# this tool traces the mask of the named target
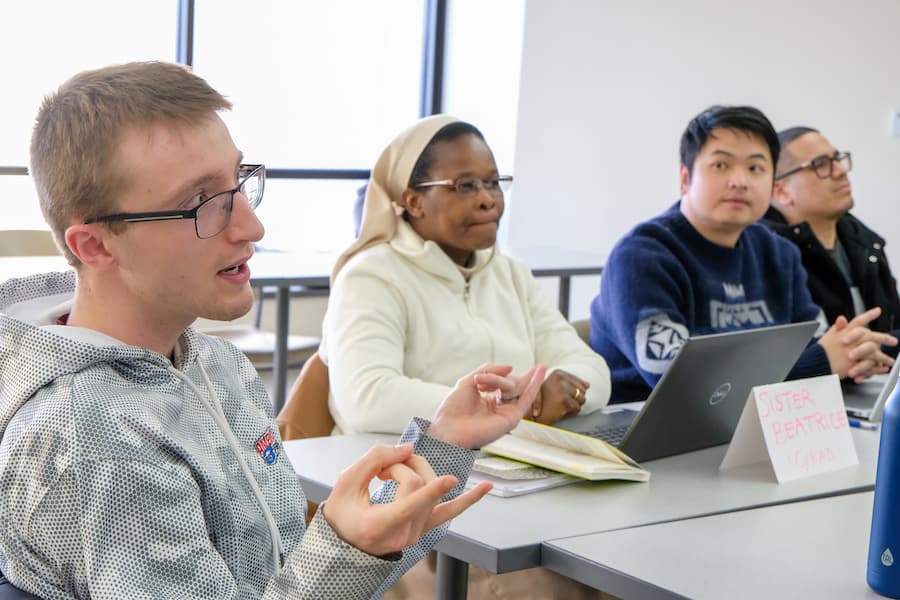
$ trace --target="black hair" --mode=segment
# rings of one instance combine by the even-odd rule
[[[801,136],[810,133],[820,133],[819,131],[813,128],[805,126],[794,126],[780,131],[777,135],[781,148],[783,149],[790,143]]]
[[[719,128],[741,131],[762,138],[769,148],[773,165],[777,164],[780,152],[779,137],[768,118],[757,108],[749,106],[737,106],[715,105],[703,111],[689,122],[682,136],[680,144],[680,161],[692,174],[695,160],[714,129]]]
[[[466,135],[476,135],[480,140],[485,141],[483,135],[479,129],[469,123],[460,121],[447,124],[436,132],[423,150],[413,168],[409,180],[408,187],[413,188],[418,184],[428,181],[430,173],[436,159],[434,148],[440,142],[451,141]]]
[[[794,162],[795,158],[786,148],[791,142],[804,135],[810,133],[819,133],[819,131],[813,128],[805,126],[794,126],[778,132],[778,138],[781,145],[782,151],[780,163],[776,163],[776,178],[781,173],[786,172]]]

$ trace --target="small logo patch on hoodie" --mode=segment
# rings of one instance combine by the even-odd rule
[[[256,440],[255,445],[257,451],[261,456],[266,464],[271,465],[276,462],[278,456],[277,441],[270,426],[261,437]]]

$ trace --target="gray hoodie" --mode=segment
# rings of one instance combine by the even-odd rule
[[[341,541],[318,512],[307,530],[305,496],[282,448],[269,397],[251,364],[233,345],[187,328],[180,340],[172,364],[166,357],[86,329],[56,325],[56,318],[68,312],[75,286],[74,272],[13,279],[0,286],[0,568],[16,585],[45,598],[377,598],[439,539],[446,528],[432,530],[395,562],[372,557]],[[427,422],[415,419],[403,435],[439,474],[452,473],[465,482],[474,453],[427,437]],[[396,486],[389,482],[375,494],[374,502],[392,500]],[[459,494],[461,483],[447,497]]]

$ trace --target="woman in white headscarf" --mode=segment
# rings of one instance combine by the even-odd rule
[[[477,128],[450,116],[439,115],[421,120],[394,139],[378,159],[369,182],[359,239],[336,262],[320,353],[329,370],[330,393],[329,406],[336,423],[336,432],[400,432],[413,415],[429,418],[460,376],[487,362],[513,365],[515,373],[524,373],[537,363],[551,367],[530,417],[545,424],[605,406],[610,392],[610,374],[604,360],[586,345],[554,306],[549,303],[526,264],[501,254],[495,243],[504,205],[503,189],[510,178],[499,175],[492,153]]]
[[[550,366],[530,418],[547,423],[605,406],[610,395],[610,376],[605,361],[585,344],[557,309],[549,303],[526,264],[501,254],[496,246],[498,224],[504,209],[503,187],[512,179],[501,176],[482,134],[473,126],[443,114],[423,119],[394,139],[379,157],[368,184],[359,238],[337,261],[332,274],[332,286],[319,353],[328,367],[329,407],[336,424],[333,433],[400,432],[413,415],[429,418],[460,376],[487,362],[511,365],[522,375],[537,363]],[[545,569],[531,569],[497,576],[472,566],[469,578],[469,596],[472,600],[502,598],[565,598],[573,600],[604,597],[600,593]],[[434,554],[402,577],[384,596],[392,600],[431,597],[434,589]],[[303,413],[302,389],[297,388],[279,418],[280,427],[302,430],[302,424],[287,422]]]

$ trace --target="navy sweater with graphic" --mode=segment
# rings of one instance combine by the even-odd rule
[[[821,310],[812,300],[806,286],[806,277],[797,248],[762,225],[753,223],[743,232],[735,248],[719,246],[705,239],[680,212],[679,202],[663,214],[637,226],[615,246],[603,271],[599,295],[592,301],[590,345],[605,358],[611,371],[612,387],[611,403],[645,400],[687,337],[817,319],[822,320]],[[788,379],[830,374],[830,366],[823,347],[811,341],[788,375]]]

